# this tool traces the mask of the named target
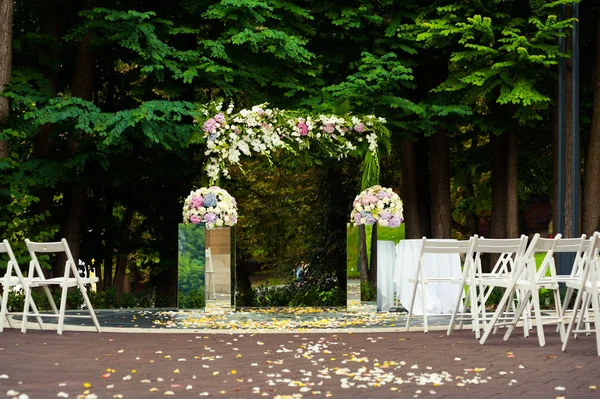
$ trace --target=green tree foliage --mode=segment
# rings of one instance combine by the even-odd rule
[[[263,160],[248,160],[230,182],[223,182],[247,209],[240,218],[240,257],[281,264],[283,274],[300,258],[309,257],[331,272],[324,260],[346,246],[342,238],[327,233],[350,213],[346,207],[363,186],[374,184],[381,175],[385,184],[399,191],[400,140],[445,134],[450,140],[453,218],[465,233],[476,233],[466,220],[490,214],[489,135],[519,129],[519,194],[551,194],[550,153],[553,92],[560,30],[567,31],[573,21],[558,22],[557,11],[568,0],[497,0],[462,2],[451,0],[402,1],[394,0],[352,2],[261,0],[189,0],[126,2],[96,0],[96,8],[83,11],[68,1],[52,21],[57,28],[56,38],[48,34],[48,21],[38,0],[24,0],[15,3],[12,76],[1,96],[10,98],[10,116],[0,132],[0,139],[9,141],[10,155],[0,161],[0,194],[4,211],[0,216],[0,234],[13,242],[21,261],[26,262],[23,239],[52,240],[68,213],[61,209],[70,184],[82,186],[87,200],[82,222],[82,260],[110,270],[118,255],[125,256],[130,269],[148,271],[150,284],[171,283],[177,259],[176,225],[181,221],[181,203],[191,189],[208,183],[203,173],[204,145],[197,121],[203,118],[203,105],[222,98],[241,108],[267,102],[276,108],[310,112],[372,114],[386,118],[390,132],[381,132],[385,142],[378,164],[365,153],[353,154],[366,161],[361,165],[352,159],[344,163],[326,161],[319,154],[306,151],[293,158],[271,159],[279,171]],[[77,52],[84,38],[93,57],[92,99],[86,100],[73,96]],[[38,152],[45,133],[51,145],[45,155]],[[50,191],[50,207],[42,209],[44,189]],[[592,23],[583,26],[583,37],[592,37]],[[590,76],[592,68],[584,62],[587,52],[582,50],[584,73]],[[309,238],[319,245],[305,245]],[[427,147],[419,156],[427,157]]]

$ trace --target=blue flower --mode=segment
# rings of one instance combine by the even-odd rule
[[[204,207],[213,207],[217,205],[217,200],[216,195],[211,193],[204,196],[204,200],[203,201]]]

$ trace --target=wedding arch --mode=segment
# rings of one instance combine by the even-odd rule
[[[195,119],[196,125],[202,128],[193,141],[205,144],[204,154],[206,158],[203,174],[208,178],[209,185],[216,189],[222,178],[229,178],[231,168],[239,166],[244,158],[265,157],[270,160],[285,153],[312,158],[330,158],[339,160],[349,157],[361,159],[361,185],[363,189],[377,184],[379,177],[379,155],[381,145],[389,145],[389,132],[385,125],[385,119],[372,115],[357,115],[353,114],[339,115],[301,111],[290,111],[271,107],[265,103],[235,112],[233,103],[227,105],[220,101],[216,101],[203,106],[202,117]],[[192,206],[193,198],[199,192],[192,192],[186,201],[184,209],[184,223],[192,223],[205,222],[209,229],[222,226],[233,226],[235,222],[227,222],[236,219],[226,215],[221,222],[210,228],[210,223],[198,214],[197,207]],[[196,217],[194,221],[189,218],[192,212]],[[222,213],[228,213],[223,211],[217,206],[216,210]]]

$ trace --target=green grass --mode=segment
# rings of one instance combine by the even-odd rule
[[[357,267],[359,250],[358,227],[353,226],[350,224],[347,229],[347,256],[348,278],[361,278]],[[378,240],[389,240],[393,241],[397,244],[400,240],[405,238],[405,225],[401,224],[399,228],[391,228],[378,226]],[[370,260],[371,246],[371,240],[372,226],[366,226],[367,248],[367,255]]]

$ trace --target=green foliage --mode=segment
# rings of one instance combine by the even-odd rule
[[[293,307],[341,307],[346,305],[346,292],[341,290],[331,279],[325,283],[317,283],[313,281],[303,285],[293,284],[275,287],[263,286],[237,293],[236,304],[237,308],[246,307],[276,307],[280,306]]]
[[[178,309],[204,309],[205,305],[205,293],[204,289],[198,289],[190,291],[188,294],[179,293],[178,298]]]
[[[136,291],[122,294],[120,298],[117,295],[115,287],[110,287],[103,291],[88,291],[88,295],[94,309],[108,309],[131,308],[152,308],[157,307],[156,302],[157,302],[154,290],[150,290]]]
[[[361,281],[360,286],[361,297],[361,301],[368,302],[372,302],[377,300],[377,292],[376,290],[370,282]]]

